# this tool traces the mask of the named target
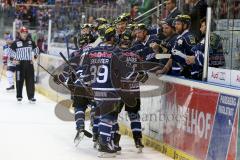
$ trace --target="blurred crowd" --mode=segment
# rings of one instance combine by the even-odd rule
[[[45,1],[41,0],[35,1],[31,0],[29,1],[5,1],[6,6],[15,6],[15,11],[14,16],[16,17],[15,21],[17,30],[22,26],[26,26],[33,29],[32,37],[42,52],[46,52],[47,33],[49,20],[51,19],[53,23],[52,32],[52,41],[57,42],[66,42],[66,38],[73,45],[74,41],[73,37],[80,34],[81,35],[82,24],[87,24],[95,26],[99,17],[105,18],[109,24],[115,24],[116,18],[123,12],[120,8],[126,8],[131,20],[135,23],[144,23],[149,30],[149,34],[156,34],[160,40],[165,38],[163,25],[159,22],[167,20],[170,26],[174,28],[174,32],[176,32],[174,24],[170,25],[171,21],[181,14],[185,15],[189,15],[191,19],[190,22],[189,30],[194,37],[196,43],[201,41],[203,35],[200,31],[201,21],[206,15],[206,9],[207,5],[204,0],[182,0],[183,3],[180,8],[178,0],[166,0],[160,17],[155,16],[151,14],[150,16],[146,15],[142,17],[140,21],[134,21],[135,18],[157,5],[157,1],[153,0],[128,0],[130,1],[122,0],[111,1],[109,0],[90,0],[86,1],[76,0],[67,0]],[[224,4],[216,2],[212,2],[212,5],[222,5]],[[95,14],[99,8],[104,14]],[[92,36],[94,37],[97,29],[95,28]],[[88,8],[92,8],[93,12],[89,12]],[[224,12],[224,7],[221,7],[221,12]],[[105,12],[109,10],[113,8],[112,12]],[[156,24],[156,18],[160,19]],[[49,4],[55,4],[53,5],[47,5]],[[71,5],[73,4],[79,4],[77,5]]]

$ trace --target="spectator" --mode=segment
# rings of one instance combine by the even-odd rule
[[[178,15],[182,13],[178,10],[178,9],[176,5],[176,0],[167,0],[166,5],[166,10],[168,11],[168,15],[167,15],[166,19],[173,19]]]
[[[135,3],[131,5],[131,9],[130,13],[131,19],[135,20],[133,19],[136,18],[138,15],[139,17],[139,4],[137,3]]]
[[[18,30],[23,26],[22,22],[19,18],[19,16],[17,16],[17,18],[15,20],[16,30]]]
[[[93,25],[95,21],[95,18],[93,16],[89,16],[88,19],[88,23]]]
[[[190,30],[194,35],[195,36],[197,41],[199,41],[201,38],[201,33],[199,32],[200,28],[200,20],[205,17],[206,17],[207,5],[204,1],[205,0],[185,0],[185,3],[183,11],[184,11],[184,14],[188,14],[191,18],[191,26]],[[193,5],[192,9],[190,9],[190,5]]]

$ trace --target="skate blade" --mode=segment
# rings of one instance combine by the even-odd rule
[[[121,151],[117,151],[116,154],[117,155],[121,155]]]
[[[11,90],[6,90],[7,93],[14,93],[16,91],[13,89]]]
[[[76,146],[77,148],[80,142],[83,138],[84,137],[84,133],[82,132],[78,134],[80,135],[74,139],[75,148]]]
[[[113,158],[117,156],[115,155],[117,154],[113,153],[99,152],[97,156],[100,158]]]
[[[99,147],[98,143],[96,142],[94,142],[93,148],[96,149],[100,148]]]
[[[89,130],[92,131],[93,127],[92,125],[89,125]]]
[[[142,149],[143,149],[141,146],[140,148],[136,148],[138,149],[137,153],[142,153]]]
[[[31,104],[36,104],[36,102],[30,101],[28,102]]]

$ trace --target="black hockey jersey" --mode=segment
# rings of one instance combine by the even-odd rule
[[[98,46],[90,50],[85,59],[86,61],[84,62],[88,68],[88,71],[90,75],[91,79],[91,87],[94,93],[94,99],[100,101],[104,101],[119,100],[121,99],[118,93],[118,92],[120,88],[120,70],[118,62],[117,57],[114,52],[115,50],[115,46],[104,44],[106,43],[102,43]]]

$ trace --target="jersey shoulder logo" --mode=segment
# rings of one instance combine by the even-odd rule
[[[33,41],[28,41],[28,45],[29,43],[31,46],[32,42]]]
[[[196,42],[195,37],[191,35],[187,36],[189,37],[189,40],[191,44],[195,44]]]
[[[183,44],[183,40],[181,39],[180,39],[177,41],[178,45],[182,45]]]
[[[22,47],[23,45],[24,44],[20,41],[19,41],[15,44],[17,44],[17,47]]]

